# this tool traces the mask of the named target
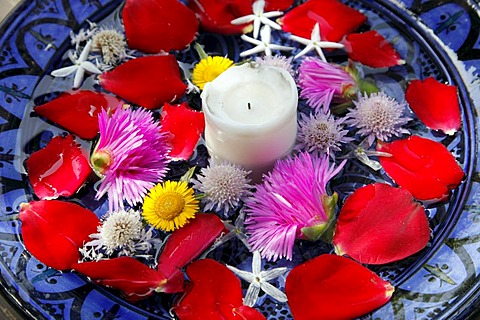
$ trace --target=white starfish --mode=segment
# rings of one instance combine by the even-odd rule
[[[231,266],[227,265],[227,268],[234,272],[238,276],[242,279],[250,283],[250,285],[244,299],[244,305],[252,307],[254,306],[261,290],[273,298],[280,302],[285,302],[288,300],[286,294],[268,282],[281,276],[287,271],[287,267],[276,268],[264,271],[261,271],[261,260],[260,253],[254,250],[252,262],[252,272],[243,271]]]
[[[303,38],[298,36],[292,35],[289,38],[306,46],[306,47],[293,58],[296,59],[300,57],[313,50],[316,50],[317,53],[324,62],[327,62],[324,54],[322,48],[340,49],[345,47],[344,45],[339,43],[327,41],[321,41],[320,28],[318,23],[316,23],[312,31],[310,39]]]
[[[91,62],[87,61],[91,48],[91,41],[88,41],[77,60],[76,56],[69,51],[69,58],[74,64],[70,66],[58,69],[51,72],[51,75],[55,77],[66,77],[71,74],[75,72],[73,87],[74,89],[80,87],[82,81],[86,71],[90,73],[97,74],[103,73]]]
[[[283,15],[283,12],[279,11],[264,12],[265,2],[264,0],[257,0],[252,4],[252,8],[253,14],[248,15],[237,18],[230,22],[235,25],[239,25],[252,22],[253,20],[253,38],[257,40],[260,30],[261,24],[268,25],[272,28],[277,30],[281,30],[281,26],[274,22],[269,19],[270,18],[277,17]]]
[[[265,25],[260,32],[260,36],[261,40],[255,39],[245,35],[242,35],[241,38],[245,41],[257,46],[253,48],[240,53],[240,56],[243,57],[257,53],[264,52],[266,56],[272,56],[272,50],[289,51],[293,50],[293,47],[284,46],[275,44],[271,44],[271,29],[269,25]]]

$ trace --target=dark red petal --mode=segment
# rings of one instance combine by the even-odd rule
[[[387,174],[399,185],[410,191],[417,200],[446,200],[449,196],[449,191],[457,187],[461,182],[464,176],[464,172],[455,159],[445,146],[438,142],[417,136],[411,136],[409,138],[388,143],[379,142],[377,146],[378,151],[389,153],[393,157],[379,157],[380,162]]]
[[[345,35],[353,31],[366,21],[367,17],[358,11],[336,0],[311,0],[296,7],[284,15],[280,20],[282,25],[283,31],[305,38],[310,39],[313,28],[316,23],[319,23],[321,37],[325,40],[337,42],[341,40]]]
[[[224,225],[220,218],[214,214],[197,213],[194,219],[183,227],[174,231],[168,239],[158,260],[158,269],[168,280],[168,281],[163,291],[169,293],[183,291],[183,274],[180,269],[185,266],[196,258],[205,250],[212,245],[215,240],[220,236],[222,232],[226,232]]]
[[[373,311],[390,300],[394,289],[391,284],[383,280],[370,270],[352,260],[339,256],[328,254],[323,254],[292,269],[286,280],[286,293],[291,311],[295,320],[327,319],[331,320],[342,319],[353,319]]]
[[[34,107],[34,111],[40,115],[64,128],[70,132],[80,137],[80,138],[89,140],[95,138],[99,131],[97,116],[102,109],[113,109],[117,107],[121,101],[115,97],[98,92],[86,90],[77,90],[79,91],[66,92],[62,94],[57,98],[42,105]]]
[[[403,259],[423,249],[429,241],[430,235],[429,223],[424,209],[413,197],[410,192],[402,188],[397,188],[381,183],[375,183],[358,189],[348,197],[339,215],[333,240],[336,253],[340,255],[347,255],[362,263],[369,264],[384,264]]]
[[[452,85],[448,85],[441,83],[431,77],[423,81],[417,80],[413,80],[409,85],[406,91],[405,97],[412,110],[423,123],[428,127],[434,130],[440,130],[449,135],[454,133],[460,129],[461,123],[460,107],[457,95],[457,87]]]
[[[243,319],[234,315],[233,310],[243,305],[242,299],[243,297],[240,280],[227,267],[212,259],[203,259],[191,263],[187,268],[186,272],[192,284],[173,310],[181,320],[216,319],[234,319]]]
[[[61,196],[69,197],[75,193],[84,183],[92,171],[85,152],[80,145],[76,144],[71,135],[64,136],[55,136],[46,146],[46,147],[35,152],[26,160],[26,166],[28,173],[28,177],[35,193],[41,199],[52,199]]]
[[[168,52],[172,50],[182,50],[193,41],[198,30],[199,24],[194,12],[177,0],[127,0],[123,9],[122,14],[127,41],[130,48],[139,50],[148,53],[153,53]]]
[[[241,306],[233,309],[233,312],[237,320],[237,318],[243,320],[266,320],[265,316],[261,313],[255,309],[251,307],[242,305],[244,306]]]
[[[165,277],[161,273],[150,268],[144,264],[131,257],[124,256],[116,258],[104,260],[78,263],[71,268],[89,277],[96,283],[120,290],[131,300],[137,300],[149,295],[163,286],[166,281]]]
[[[349,54],[349,58],[370,67],[377,68],[391,67],[394,66],[404,64],[404,61],[390,43],[380,34],[376,31],[372,30],[364,33],[349,34],[343,42],[346,50]]]
[[[41,262],[50,267],[60,270],[67,270],[71,269],[73,265],[77,263],[80,257],[79,248],[83,246],[83,243],[90,240],[89,235],[97,232],[97,228],[100,222],[96,215],[92,212],[74,203],[65,202],[57,200],[43,200],[39,201],[31,201],[30,203],[21,205],[19,217],[22,222],[21,230],[24,244],[28,251]]]
[[[204,113],[193,110],[189,107],[188,103],[184,102],[183,103],[175,106],[165,103],[161,113],[161,131],[170,133],[170,142],[173,148],[169,155],[175,160],[188,160],[192,154],[199,139],[204,130],[205,126]]]
[[[149,109],[155,109],[160,107],[166,102],[170,102],[180,98],[184,93],[187,87],[182,81],[177,61],[173,55],[165,55],[161,56],[147,56],[134,59],[124,63],[111,71],[108,71],[99,76],[100,82],[103,88],[117,95],[126,100]]]

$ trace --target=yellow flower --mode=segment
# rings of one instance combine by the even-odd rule
[[[143,216],[147,222],[156,228],[166,231],[172,231],[185,225],[188,219],[193,218],[199,209],[199,201],[195,199],[193,189],[188,187],[187,182],[166,181],[166,182],[159,184],[152,188],[144,199],[143,208]]]
[[[225,57],[216,56],[212,57],[208,56],[208,57],[202,59],[198,62],[193,70],[192,77],[192,82],[201,89],[203,90],[205,84],[212,81],[217,77],[223,72],[233,65],[233,61]]]

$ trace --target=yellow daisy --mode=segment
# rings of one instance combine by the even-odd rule
[[[208,56],[208,57],[202,59],[198,62],[193,70],[192,77],[192,82],[201,89],[203,90],[205,84],[212,81],[217,77],[223,72],[233,65],[233,61],[225,57],[217,56],[212,57]]]
[[[199,201],[195,199],[193,189],[188,186],[187,182],[168,181],[158,184],[152,188],[144,199],[143,208],[143,216],[146,221],[157,229],[161,229],[165,231],[172,231],[181,227],[186,224],[187,220],[193,218],[199,209]]]

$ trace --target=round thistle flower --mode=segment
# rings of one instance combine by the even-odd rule
[[[198,200],[195,198],[193,189],[188,186],[187,182],[183,181],[167,181],[161,184],[158,184],[150,190],[144,200],[143,207],[143,216],[146,221],[154,227],[166,231],[172,231],[185,225],[188,219],[192,219],[199,209]]]
[[[197,178],[198,180],[192,179],[195,189],[205,194],[205,197],[201,200],[206,203],[205,207],[205,211],[212,210],[218,211],[223,209],[226,214],[229,210],[239,205],[239,201],[240,201],[247,196],[251,195],[249,188],[251,188],[250,181],[247,177],[249,172],[233,164],[227,163],[221,163],[219,164],[211,165],[207,168],[203,168]]]
[[[247,216],[245,223],[251,249],[260,251],[262,257],[273,261],[285,257],[291,261],[295,238],[317,240],[329,226],[334,216],[333,211],[337,199],[336,195],[328,196],[326,189],[327,182],[340,171],[345,162],[338,167],[329,166],[329,161],[327,156],[320,157],[304,152],[293,158],[277,161],[272,171],[264,177],[264,182],[258,186],[253,196],[246,199],[246,212]]]
[[[301,90],[300,97],[307,99],[307,104],[317,111],[322,107],[324,113],[328,112],[331,101],[342,102],[350,99],[357,91],[357,86],[355,81],[349,73],[345,71],[342,67],[325,62],[317,58],[306,58],[301,64],[298,70],[298,82]]]
[[[128,211],[121,210],[121,211],[108,213],[101,226],[98,227],[98,231],[104,247],[105,247],[107,255],[111,255],[115,250],[124,250],[128,252],[133,252],[136,240],[140,239],[142,228],[142,220],[139,212],[132,210]]]
[[[208,56],[200,60],[195,66],[192,73],[192,80],[193,84],[197,86],[203,90],[205,84],[212,81],[222,73],[233,65],[233,61],[225,57],[216,56],[212,57]]]
[[[371,145],[374,141],[377,138],[383,141],[387,141],[393,136],[399,136],[404,133],[409,134],[408,130],[401,127],[411,119],[403,116],[405,109],[405,103],[400,104],[394,99],[381,92],[379,93],[372,93],[369,97],[368,95],[362,96],[354,103],[356,107],[349,110],[345,123],[353,126],[359,129],[358,134],[367,137],[368,145]]]
[[[115,65],[122,61],[127,55],[126,52],[126,48],[127,44],[124,35],[120,33],[114,29],[102,29],[94,34],[92,40],[92,50],[100,51],[103,57],[103,62],[108,65]]]
[[[288,58],[284,56],[280,55],[277,55],[273,56],[269,56],[257,57],[254,62],[260,65],[265,65],[277,67],[281,68],[285,70],[290,73],[290,75],[294,76],[295,72],[291,64],[292,58]]]
[[[336,119],[329,114],[317,113],[317,114],[309,116],[302,114],[299,126],[296,149],[303,150],[320,155],[325,154],[333,156],[335,151],[340,151],[340,145],[353,140],[354,139],[346,136],[349,130],[343,130],[343,126],[344,118]]]

